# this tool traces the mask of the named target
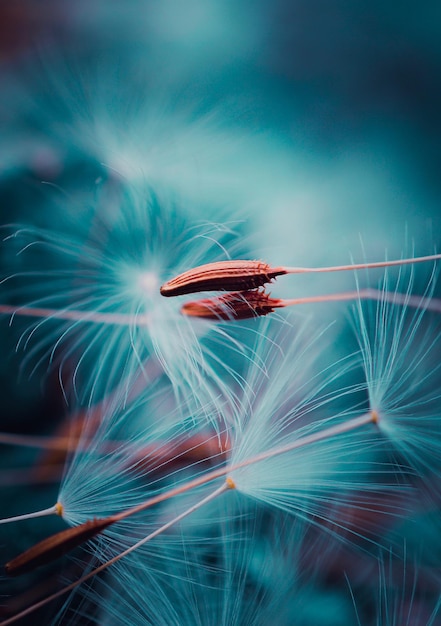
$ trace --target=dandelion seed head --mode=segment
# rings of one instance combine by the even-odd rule
[[[441,372],[438,355],[440,334],[438,316],[425,309],[424,303],[429,302],[436,285],[437,273],[435,268],[427,281],[425,292],[421,294],[423,304],[418,308],[408,306],[406,302],[414,290],[414,270],[407,271],[402,269],[394,280],[386,273],[381,286],[386,297],[375,303],[359,302],[356,308],[355,327],[360,348],[360,358],[365,378],[365,385],[370,409],[381,432],[389,438],[390,444],[400,450],[409,462],[420,470],[439,471],[441,459],[438,422],[441,405],[441,395],[439,391]],[[405,292],[404,304],[398,296],[396,303],[391,295]]]
[[[155,356],[184,404],[199,397],[202,405],[220,396],[233,397],[232,385],[239,377],[227,359],[220,358],[214,349],[206,344],[206,338],[217,338],[218,343],[229,343],[233,352],[247,348],[225,329],[218,329],[215,325],[199,324],[181,315],[179,302],[161,297],[159,288],[169,276],[202,261],[224,256],[242,245],[234,224],[194,221],[185,210],[179,210],[170,202],[158,198],[147,184],[113,183],[103,190],[103,198],[98,198],[95,217],[83,225],[90,231],[81,232],[81,225],[77,224],[77,237],[37,229],[19,230],[7,243],[19,251],[20,259],[35,257],[34,271],[11,274],[3,282],[4,293],[14,294],[20,314],[32,309],[37,318],[20,337],[18,345],[28,351],[24,362],[36,367],[48,361],[59,368],[63,388],[66,384],[63,370],[74,367],[73,388],[81,402],[93,403],[123,379],[130,385],[135,376],[143,375],[145,359]],[[115,208],[112,215],[107,211],[107,202]],[[72,391],[66,388],[66,397]]]
[[[310,320],[296,320],[295,329],[284,324],[275,335],[273,326],[264,326],[266,341],[262,341],[258,352],[263,366],[250,365],[247,379],[249,392],[242,404],[242,413],[233,432],[229,474],[234,481],[237,491],[252,497],[266,504],[300,516],[329,519],[332,507],[348,492],[361,486],[367,490],[364,477],[372,462],[369,452],[359,454],[365,447],[366,433],[351,432],[302,445],[302,440],[319,433],[331,424],[344,424],[345,416],[334,413],[333,406],[338,397],[331,391],[334,383],[345,373],[347,366],[344,362],[323,368],[326,351],[326,340],[323,329],[313,329]]]
[[[159,275],[151,271],[147,271],[141,273],[138,278],[138,288],[143,292],[144,292],[147,298],[150,298],[156,295],[159,288]]]
[[[82,433],[75,450],[68,458],[68,463],[59,491],[58,501],[62,508],[62,516],[69,524],[77,525],[95,517],[101,518],[120,512],[143,502],[171,486],[179,484],[189,476],[220,465],[225,459],[225,451],[221,442],[222,435],[212,427],[208,427],[205,415],[207,409],[199,407],[199,412],[192,412],[185,421],[171,385],[160,379],[149,385],[148,394],[144,394],[126,406],[125,393],[116,394],[107,400],[98,419],[91,412],[84,421]]]

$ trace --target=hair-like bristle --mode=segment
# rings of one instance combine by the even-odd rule
[[[55,534],[38,543],[8,562],[5,566],[6,573],[11,576],[17,576],[31,571],[40,566],[50,562],[60,557],[76,547],[82,544],[101,532],[107,527],[113,523],[113,517],[90,520],[82,524]]]
[[[181,311],[184,315],[206,319],[221,320],[240,320],[267,315],[272,312],[277,308],[283,305],[281,300],[272,298],[264,291],[257,290],[246,290],[248,291],[235,292],[216,297],[187,302],[182,306]]]
[[[182,273],[161,286],[160,291],[162,295],[168,297],[182,295],[201,291],[220,290],[231,291],[252,290],[272,281],[276,277],[287,273],[283,268],[273,268],[263,261],[253,260],[230,260],[205,264]]]

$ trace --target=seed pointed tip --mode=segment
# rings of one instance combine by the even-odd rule
[[[174,280],[176,279],[171,279],[173,280],[168,281],[161,285],[159,290],[161,295],[164,297],[171,297],[176,295],[180,295],[175,293],[176,289],[174,285]]]

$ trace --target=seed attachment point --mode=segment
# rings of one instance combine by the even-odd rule
[[[61,517],[62,517],[64,512],[64,508],[62,504],[59,502],[57,502],[54,507],[55,511],[55,513]]]
[[[379,414],[376,410],[372,410],[371,412],[372,422],[377,425],[379,424]]]
[[[226,482],[227,487],[230,489],[236,489],[236,484],[234,480],[230,477],[227,477],[225,482]]]

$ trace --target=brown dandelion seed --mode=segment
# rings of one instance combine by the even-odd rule
[[[372,300],[382,302],[390,302],[395,305],[404,306],[441,313],[441,299],[415,295],[404,294],[396,292],[390,292],[368,288],[362,290],[289,299],[273,299],[263,290],[253,290],[231,293],[216,297],[187,302],[181,308],[181,313],[187,316],[220,321],[232,321],[267,315],[273,312],[277,308],[300,305],[318,303],[366,300]]]
[[[230,260],[205,264],[187,271],[165,283],[160,289],[161,295],[169,297],[204,291],[220,290],[227,291],[242,291],[256,289],[270,282],[278,276],[290,274],[322,273],[371,269],[412,264],[437,260],[441,259],[441,254],[428,255],[428,256],[377,262],[311,268],[305,267],[288,267],[284,266],[272,267],[263,261],[253,260]]]
[[[240,320],[267,315],[273,312],[275,308],[279,308],[285,306],[283,300],[271,298],[264,290],[248,290],[247,291],[235,292],[216,297],[187,302],[182,306],[181,311],[186,316],[217,320]]]
[[[168,297],[203,291],[220,290],[231,291],[252,290],[272,281],[277,276],[286,274],[285,268],[273,268],[263,261],[251,260],[229,260],[202,265],[181,274],[164,284],[160,289],[162,295]]]
[[[78,526],[64,530],[45,539],[19,555],[7,563],[5,566],[6,573],[11,576],[17,576],[28,572],[38,567],[48,563],[56,559],[100,533],[107,527],[113,523],[113,517],[90,520]]]

